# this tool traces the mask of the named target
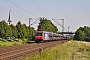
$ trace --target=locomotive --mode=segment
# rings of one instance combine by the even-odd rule
[[[34,38],[36,43],[40,42],[49,41],[62,40],[63,40],[67,37],[62,36],[64,35],[53,33],[54,32],[49,32],[41,30],[36,30]]]

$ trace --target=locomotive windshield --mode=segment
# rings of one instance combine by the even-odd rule
[[[36,32],[36,36],[42,36],[42,32]]]

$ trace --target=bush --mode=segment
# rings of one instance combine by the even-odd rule
[[[83,39],[85,40],[83,41],[90,42],[90,38],[88,37]]]

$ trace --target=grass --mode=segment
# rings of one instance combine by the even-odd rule
[[[21,39],[19,42],[15,41],[10,41],[12,42],[5,40],[7,41],[0,41],[0,45],[1,47],[6,46],[12,46],[15,45],[13,46],[18,45],[22,44],[23,41]]]
[[[10,41],[6,40],[2,41],[0,39],[0,47],[9,46],[14,46],[18,45],[25,44],[27,43],[27,39],[17,41],[19,40],[17,38],[16,40],[12,40]]]
[[[34,56],[32,56],[26,59],[27,60],[90,60],[90,47],[85,45],[80,42],[76,41],[69,41],[69,42],[59,45],[56,47],[50,48],[45,51],[38,54]]]

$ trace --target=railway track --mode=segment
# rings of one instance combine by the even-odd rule
[[[24,58],[37,53],[41,50],[39,49],[43,49],[43,50],[47,48],[55,46],[62,43],[67,42],[64,40],[62,41],[55,41],[51,42],[39,43],[28,44],[17,46],[12,46],[8,47],[0,48],[0,60],[19,60],[21,57]]]

